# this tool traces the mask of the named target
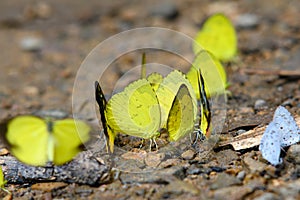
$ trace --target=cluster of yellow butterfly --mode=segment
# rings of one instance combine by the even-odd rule
[[[210,125],[210,108],[207,98],[215,95],[222,94],[227,86],[226,73],[220,61],[230,61],[237,52],[237,41],[235,31],[233,26],[228,18],[221,14],[217,14],[212,16],[204,23],[203,27],[196,37],[194,47],[194,51],[197,56],[190,70],[186,76],[180,72],[176,70],[170,73],[167,77],[163,78],[160,74],[154,73],[135,82],[127,86],[124,91],[115,95],[107,102],[105,98],[98,82],[96,82],[96,99],[100,108],[101,119],[104,129],[105,134],[108,139],[107,145],[111,152],[114,148],[114,141],[117,133],[122,133],[147,139],[152,139],[158,137],[162,128],[168,131],[170,141],[176,141],[188,133],[191,133],[197,120],[198,107],[200,107],[199,122],[199,130],[206,135]],[[43,166],[50,161],[57,165],[63,164],[71,160],[80,150],[79,146],[89,140],[89,135],[90,127],[85,123],[79,120],[68,119],[60,120],[43,119],[32,116],[20,116],[11,120],[8,124],[6,138],[11,147],[11,152],[20,160],[25,163],[32,165]],[[199,44],[208,51],[200,51]],[[197,101],[200,100],[199,106]]]
[[[192,132],[197,119],[197,100],[200,100],[199,130],[206,135],[210,125],[211,116],[209,104],[207,98],[218,95],[223,94],[228,85],[225,71],[223,66],[220,61],[228,61],[236,55],[237,51],[237,39],[235,30],[229,19],[222,14],[216,14],[207,19],[202,28],[197,35],[195,39],[194,50],[196,57],[189,71],[186,76],[179,71],[175,70],[164,78],[159,73],[154,73],[128,85],[123,91],[115,95],[107,102],[105,98],[102,89],[97,81],[95,85],[96,91],[96,99],[98,103],[105,135],[107,139],[107,145],[112,153],[114,149],[114,141],[117,133],[121,133],[146,139],[152,139],[158,137],[161,129],[167,129],[170,141],[176,141],[188,133]],[[141,74],[146,74],[144,69]],[[207,51],[203,51],[202,47]]]
[[[139,137],[145,139],[156,139],[160,134],[160,130],[164,129],[168,131],[170,141],[176,141],[188,133],[192,132],[197,119],[198,108],[196,96],[193,88],[188,79],[179,70],[174,70],[169,75],[164,78],[159,73],[152,73],[147,78],[143,78],[128,85],[123,91],[112,96],[108,103],[105,98],[102,90],[98,82],[95,83],[96,97],[99,107],[102,123],[107,140],[107,145],[112,153],[114,149],[114,141],[117,133],[123,133],[132,136]],[[203,97],[199,99],[207,99],[204,89],[203,79],[200,72],[199,77],[200,92]],[[208,131],[210,116],[206,116],[206,126],[200,126],[200,129],[204,134]],[[207,113],[210,114],[208,101],[200,105],[206,106]]]

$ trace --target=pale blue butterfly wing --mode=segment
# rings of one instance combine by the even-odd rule
[[[277,128],[277,131],[280,133],[281,137],[281,147],[286,147],[296,143],[299,142],[300,138],[300,130],[298,126],[297,125],[295,120],[291,114],[287,109],[282,106],[279,106],[276,110],[273,118],[273,122],[274,122]]]
[[[262,153],[263,158],[265,159],[273,165],[277,165],[281,163],[282,161],[281,157],[280,159],[281,145],[281,137],[280,133],[277,129],[277,127],[275,123],[273,122],[271,122],[267,127],[262,137],[259,149]]]

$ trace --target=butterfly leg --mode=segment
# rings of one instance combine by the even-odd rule
[[[141,145],[140,143],[139,149],[141,149],[143,147],[144,143],[145,140],[142,138]]]
[[[191,141],[192,145],[196,145],[196,144],[198,140],[201,141],[202,141],[206,138],[202,131],[198,128],[196,129],[192,132],[196,135],[194,141],[192,138]],[[192,133],[190,136],[191,138]]]
[[[151,138],[150,141],[149,153],[150,151],[151,153],[152,143],[154,143],[156,150],[158,150],[158,146],[156,141],[155,138]]]

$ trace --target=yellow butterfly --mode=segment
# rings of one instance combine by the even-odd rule
[[[200,89],[198,86],[198,71],[201,70],[201,73],[204,79],[205,85],[205,91],[207,95],[208,99],[209,98],[213,96],[221,95],[226,93],[226,89],[228,85],[226,75],[224,68],[220,62],[209,52],[204,50],[201,50],[197,55],[191,67],[186,76],[187,78],[190,82],[196,94],[197,99],[200,99]]]
[[[169,129],[170,140],[176,141],[188,132],[192,132],[196,118],[197,112],[197,101],[192,87],[189,82],[181,72],[175,70],[162,80],[155,83],[159,84],[158,89],[155,91],[151,84],[152,76],[158,77],[157,74],[148,76],[150,80],[142,79],[136,81],[128,85],[123,91],[112,96],[105,106],[104,114],[107,125],[106,127],[110,129],[115,133],[121,133],[145,139],[152,139],[158,137],[160,134],[160,129],[169,125],[170,130]],[[170,126],[174,122],[175,119],[181,123],[172,128]],[[111,139],[110,146],[112,146],[115,137],[108,134],[109,139]],[[96,92],[96,96],[100,94],[102,92]],[[185,123],[187,119],[189,123]]]
[[[26,164],[38,166],[45,166],[48,161],[52,162],[57,165],[61,165],[69,161],[80,152],[79,146],[88,141],[90,128],[87,124],[80,120],[66,119],[53,121],[49,119],[44,120],[40,118],[32,116],[20,116],[9,121],[7,129],[6,138],[11,147],[11,151],[13,155]]]
[[[104,129],[104,134],[106,138],[106,142],[107,152],[109,149],[112,154],[114,151],[114,141],[116,137],[116,133],[111,129],[107,123],[106,115],[106,109],[107,101],[103,92],[98,81],[96,81],[95,84],[95,95],[97,103],[98,103],[101,120],[103,129]]]
[[[205,21],[201,29],[196,36],[193,48],[196,55],[202,48],[202,47],[206,50],[210,51],[216,58],[222,61],[228,61],[232,60],[237,53],[237,38],[235,29],[231,22],[225,15],[219,13],[211,16]]]

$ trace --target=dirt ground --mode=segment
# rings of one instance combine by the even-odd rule
[[[211,14],[219,12],[225,13],[233,22],[237,30],[238,40],[238,61],[227,64],[226,69],[230,86],[228,90],[232,93],[228,96],[226,121],[220,137],[229,138],[249,130],[267,125],[271,120],[277,105],[284,105],[295,116],[300,116],[300,23],[300,2],[296,0],[279,1],[256,0],[250,1],[199,1],[195,0],[179,1],[143,1],[131,0],[119,1],[97,0],[83,1],[74,0],[30,1],[5,0],[0,2],[0,42],[1,48],[0,61],[0,122],[17,115],[50,109],[62,110],[72,116],[72,98],[73,86],[77,71],[84,59],[93,48],[104,40],[113,35],[133,28],[154,26],[172,29],[183,33],[193,38],[199,29],[203,20]],[[166,160],[154,156],[153,159],[161,159],[161,170],[141,174],[125,173],[114,175],[114,180],[95,186],[85,184],[48,181],[37,184],[39,181],[21,184],[9,183],[5,186],[13,195],[8,195],[3,190],[0,197],[19,199],[167,199],[300,199],[300,175],[299,154],[300,148],[297,144],[284,151],[285,156],[282,165],[275,167],[263,160],[257,146],[237,151],[229,146],[218,148],[202,156],[194,149],[187,149],[180,157]],[[118,75],[131,67],[139,64],[140,58],[133,54],[119,60]],[[154,57],[161,61],[170,58],[163,53]],[[169,152],[164,152],[159,156],[166,157]],[[112,80],[119,78],[112,75]],[[89,80],[92,85],[95,80]],[[92,121],[97,119],[86,119]],[[3,150],[5,145],[1,144]]]

